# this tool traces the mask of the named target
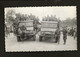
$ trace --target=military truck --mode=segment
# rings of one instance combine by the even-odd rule
[[[34,27],[33,20],[27,20],[25,21],[19,21],[18,27],[17,40],[18,41],[19,41],[32,38],[35,42],[35,37],[36,39],[35,34]]]
[[[42,21],[41,24],[41,28],[40,32],[39,41],[42,41],[44,37],[44,39],[46,39],[50,40],[50,39],[54,42],[56,42],[56,36],[57,36],[55,32],[56,32],[57,28],[58,30],[60,26],[59,23],[59,21]]]

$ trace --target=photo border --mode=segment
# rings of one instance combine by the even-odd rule
[[[77,45],[78,50],[76,51],[46,51],[32,52],[5,52],[5,42],[4,38],[5,40],[4,35],[4,31],[3,33],[4,30],[4,8],[9,7],[27,7],[25,6],[29,7],[32,6],[30,7],[41,6],[77,6],[77,29],[79,29],[79,25],[78,27],[79,23],[79,19],[80,21],[79,16],[80,16],[78,12],[79,12],[79,6],[77,2],[78,1],[70,0],[60,0],[59,2],[55,2],[51,0],[48,1],[48,0],[39,1],[41,0],[38,1],[34,0],[35,1],[31,1],[27,0],[29,1],[1,1],[0,4],[0,9],[1,7],[0,11],[1,15],[0,13],[1,18],[0,16],[0,22],[1,20],[0,24],[2,27],[0,28],[1,30],[1,35],[0,39],[1,37],[0,42],[0,47],[1,45],[0,50],[0,56],[4,57],[5,56],[14,56],[12,57],[19,56],[17,57],[28,56],[29,57],[34,55],[35,56],[40,56],[38,55],[43,56],[55,56],[53,57],[57,56],[55,57],[60,56],[62,57],[65,56],[67,57],[68,56],[72,57],[71,56],[75,57],[76,55],[76,57],[80,55],[80,53],[79,55],[80,51],[79,47],[80,49],[80,43],[79,45],[80,40],[79,35],[78,33],[77,39],[78,37],[77,42],[78,40]],[[78,31],[79,33],[79,30]],[[2,26],[2,25],[3,25],[3,26]]]

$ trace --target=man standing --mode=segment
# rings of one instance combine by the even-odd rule
[[[71,32],[71,36],[74,36],[74,30],[72,26]]]
[[[22,32],[21,35],[21,36],[22,41],[25,37],[25,33],[26,27],[24,25],[20,28]]]
[[[5,23],[5,37],[7,37],[7,27]]]
[[[74,41],[77,36],[77,30],[78,29],[74,28]]]
[[[63,36],[64,44],[66,44],[67,36],[67,28],[65,26],[63,29]]]
[[[60,39],[60,29],[58,28],[55,33],[56,35],[56,41],[59,45]]]

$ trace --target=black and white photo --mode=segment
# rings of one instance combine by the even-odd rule
[[[38,6],[39,7],[8,7],[4,8],[4,13],[5,21],[4,25],[5,24],[5,51],[8,52],[22,52],[27,51],[25,52],[34,51],[70,51],[77,50],[77,13],[76,15],[77,11],[76,12],[77,8],[76,6],[46,6],[42,7]]]

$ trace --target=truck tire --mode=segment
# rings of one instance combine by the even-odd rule
[[[39,36],[39,41],[42,41],[42,36]]]
[[[20,36],[18,36],[17,39],[18,42],[21,41]]]

